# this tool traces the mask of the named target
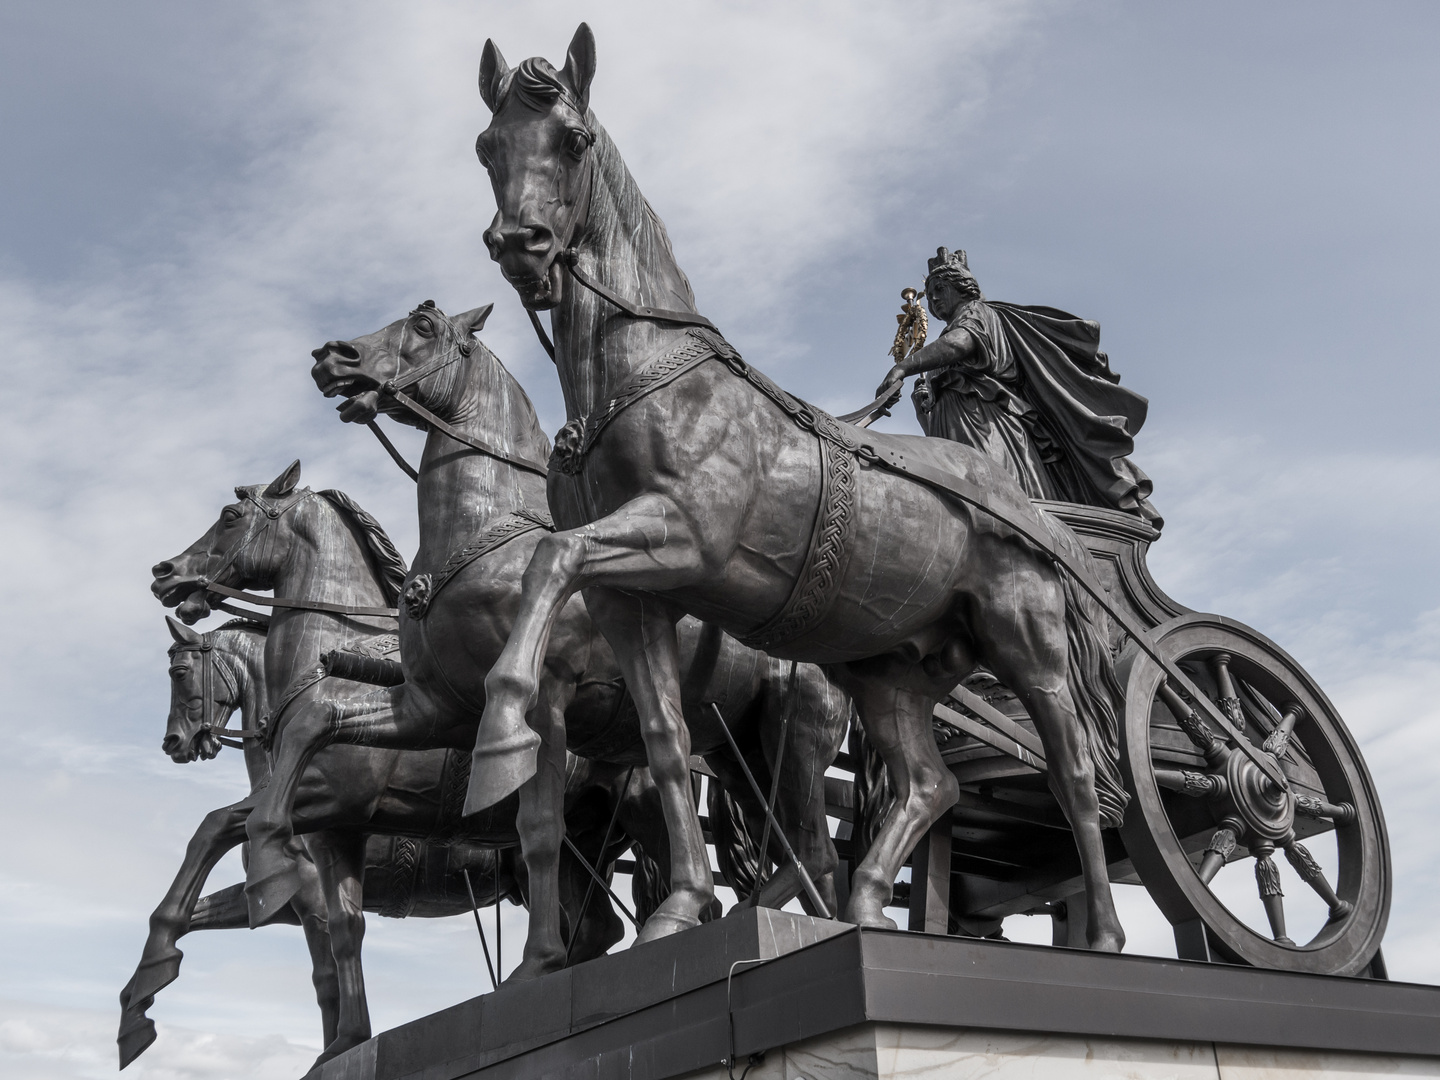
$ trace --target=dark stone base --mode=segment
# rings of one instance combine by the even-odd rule
[[[804,1042],[844,1041],[907,1029],[963,1029],[1169,1044],[1282,1048],[1431,1058],[1440,1076],[1440,987],[1264,971],[1228,966],[898,932],[877,932],[781,912],[746,910],[693,930],[525,984],[509,986],[381,1034],[325,1066],[322,1080],[439,1080],[556,1077],[577,1080],[655,1080],[714,1070],[729,1053],[732,1016],[738,1059]],[[727,1001],[727,979],[735,962],[759,957],[767,962],[736,968]],[[844,1075],[890,1075],[846,1064]],[[774,1070],[762,1066],[751,1080]]]

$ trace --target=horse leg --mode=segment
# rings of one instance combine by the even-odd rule
[[[552,627],[566,602],[575,592],[595,584],[627,589],[665,591],[699,579],[706,571],[702,541],[686,523],[686,516],[668,497],[649,493],[626,504],[616,512],[579,529],[547,534],[538,542],[522,580],[519,610],[505,647],[485,679],[486,703],[477,739],[464,813],[476,814],[519,788],[534,772],[539,737],[526,725],[525,717],[537,700],[540,674]],[[666,730],[679,715],[678,697],[664,719],[651,717]],[[724,547],[725,537],[707,537],[705,542]]]
[[[714,898],[714,883],[690,783],[690,734],[680,706],[679,644],[676,629],[678,613],[657,599],[598,588],[588,591],[586,601],[592,617],[610,642],[637,708],[651,776],[658,793],[669,842],[671,892],[643,926],[637,941],[644,942],[697,925]]]
[[[165,896],[150,918],[150,931],[137,969],[120,994],[122,1014],[117,1040],[122,1070],[156,1040],[155,1024],[145,1015],[156,994],[177,977],[183,953],[175,944],[190,928],[190,919],[208,875],[222,856],[243,841],[245,824],[255,799],[254,794],[243,801],[209,812],[190,840],[183,863]]]
[[[382,706],[368,701],[360,708],[351,705],[347,716],[336,703],[315,699],[299,705],[276,734],[271,782],[261,793],[246,826],[250,849],[246,888],[252,929],[273,921],[302,887],[297,862],[287,846],[294,834],[292,819],[296,797],[305,771],[315,754],[334,741],[379,746],[402,740],[405,734],[397,689]]]
[[[897,924],[883,913],[893,896],[894,878],[921,837],[959,795],[958,783],[940,757],[931,729],[935,697],[902,684],[910,664],[897,658],[881,658],[836,666],[832,672],[837,681],[851,693],[866,734],[884,762],[895,791],[895,800],[871,847],[853,875],[851,898],[844,919],[862,926],[895,929]]]
[[[365,835],[357,831],[326,830],[308,835],[307,844],[324,887],[330,943],[338,979],[339,1016],[336,1030],[315,1063],[316,1067],[369,1038],[371,1034],[361,955],[365,926],[363,895]]]
[[[312,965],[312,980],[322,1018],[322,1045],[328,1045],[336,1036],[340,1013],[340,980],[329,930],[328,907],[322,866],[315,856],[315,850],[324,842],[325,834],[317,833],[301,842],[298,838],[292,842],[291,849],[303,857],[297,859],[301,881],[301,889],[291,901],[291,906],[303,930]]]
[[[984,660],[997,677],[1017,694],[1032,719],[1045,751],[1048,784],[1071,826],[1080,858],[1087,896],[1087,943],[1092,950],[1120,952],[1126,939],[1114,905],[1102,840],[1094,768],[1086,733],[1080,722],[1067,680],[1068,645],[1064,620],[1064,598],[1057,585],[1054,593],[1058,601],[1043,605],[1032,603],[1018,611],[1012,603],[998,602],[990,605],[984,624],[986,640],[980,643]]]
[[[848,712],[841,694],[813,668],[798,675],[791,702],[787,678],[772,679],[765,703],[767,714],[761,725],[762,746],[768,762],[776,761],[782,711],[791,710],[775,809],[776,819],[827,907],[824,913],[816,911],[778,836],[772,835],[769,856],[778,869],[750,900],[757,906],[779,908],[798,895],[805,910],[813,915],[838,916],[834,876],[839,861],[829,832],[824,793],[824,773],[833,761],[844,734]]]
[[[517,829],[527,877],[529,920],[522,961],[505,981],[528,981],[565,966],[566,948],[561,928],[560,889],[560,860],[565,832],[564,805],[567,774],[566,759],[565,711],[574,694],[574,680],[562,680],[547,673],[541,680],[540,699],[530,717],[530,724],[540,732],[541,750],[537,771],[521,790],[517,818]]]

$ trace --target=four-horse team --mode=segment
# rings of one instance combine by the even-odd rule
[[[448,916],[511,900],[528,907],[528,935],[510,980],[529,980],[603,954],[623,936],[618,907],[645,942],[720,916],[711,854],[742,903],[778,907],[796,899],[810,915],[888,929],[900,873],[919,842],[941,831],[940,933],[1069,895],[1073,944],[1118,953],[1126,941],[1111,894],[1117,828],[1141,877],[1178,927],[1187,910],[1172,880],[1252,856],[1270,926],[1258,936],[1306,970],[1360,971],[1376,957],[1388,896],[1354,895],[1354,873],[1331,881],[1301,839],[1358,829],[1345,858],[1389,861],[1368,774],[1327,700],[1277,646],[1169,631],[1191,615],[1145,581],[1143,549],[1161,528],[1147,476],[1129,460],[1147,405],[1112,373],[1095,324],[1055,309],[987,301],[963,253],[938,250],[924,292],[944,330],[899,351],[872,407],[839,420],[788,393],[750,364],[700,311],[663,228],[589,104],[596,44],[582,23],[560,69],[536,57],[511,68],[491,41],[483,48],[479,91],[493,118],[475,144],[498,207],[484,240],[554,360],[569,418],[551,446],[524,391],[479,337],[490,306],[448,316],[429,300],[380,330],[316,348],[312,377],[346,422],[370,426],[415,483],[421,544],[408,567],[378,522],[342,492],[301,487],[298,461],[270,482],[243,486],[196,543],[154,567],[154,594],[182,620],[170,621],[172,706],[163,749],[179,763],[243,748],[252,791],[205,818],[151,927],[141,964],[122,994],[121,1066],[156,1038],[145,1010],[179,971],[178,937],[192,930],[297,922],[307,930],[328,1060],[371,1036],[359,954],[365,914]],[[1023,827],[1045,812],[1066,829],[1065,849],[1013,861],[1036,875],[1009,899],[975,899],[984,851],[949,842],[964,814]],[[1329,909],[1310,943],[1295,946],[1269,879],[1279,850]],[[869,431],[912,375],[924,437]],[[248,840],[246,884],[201,898],[205,877],[223,853]],[[419,465],[406,463],[378,426],[380,416],[428,432]],[[1245,933],[1200,910],[1215,939],[1247,960]],[[242,617],[205,633],[188,628],[217,608]],[[610,887],[616,869],[633,876],[633,911]]]

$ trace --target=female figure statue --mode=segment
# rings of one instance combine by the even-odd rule
[[[1148,399],[1120,387],[1104,352],[1099,351],[1100,325],[1055,309],[986,301],[963,253],[941,247],[927,265],[926,296],[931,313],[946,324],[939,338],[896,363],[876,393],[878,397],[913,375],[923,375],[912,397],[925,435],[952,439],[978,448],[1005,467],[1032,498],[1082,503],[1134,513],[1158,529],[1164,523],[1149,501],[1151,481],[1129,458],[1146,415]]]

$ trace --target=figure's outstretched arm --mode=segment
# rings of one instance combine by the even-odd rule
[[[878,398],[911,376],[956,364],[972,363],[978,353],[978,346],[972,334],[966,329],[958,328],[944,334],[894,365],[876,392]]]

